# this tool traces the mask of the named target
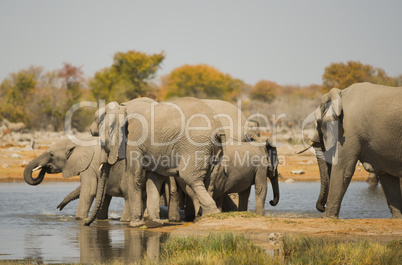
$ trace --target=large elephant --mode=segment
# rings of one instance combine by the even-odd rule
[[[142,195],[142,188],[146,183],[147,203],[149,218],[147,226],[155,227],[163,224],[159,218],[159,192],[166,177],[173,176],[182,178],[194,191],[205,213],[214,212],[219,212],[214,201],[205,188],[204,180],[210,167],[209,159],[221,150],[220,143],[226,142],[225,135],[218,119],[214,118],[214,111],[200,100],[193,98],[182,98],[169,103],[136,102],[127,106],[120,105],[115,102],[109,103],[103,111],[97,111],[94,122],[91,126],[91,132],[95,135],[100,135],[103,142],[102,147],[102,171],[97,190],[96,201],[91,217],[85,224],[89,225],[93,221],[104,198],[104,191],[108,168],[121,159],[125,159],[128,178],[128,197],[131,210],[131,220],[129,226],[135,227],[144,225],[142,208],[139,201]],[[147,173],[144,179],[141,173],[144,169]]]
[[[27,183],[31,185],[37,185],[42,182],[46,173],[53,174],[62,173],[63,177],[69,178],[80,174],[80,179],[81,185],[67,196],[58,206],[61,211],[66,204],[72,200],[80,198],[76,213],[76,219],[83,219],[87,218],[91,206],[95,197],[98,179],[99,178],[100,154],[101,149],[99,145],[91,146],[80,146],[67,139],[60,141],[53,145],[43,153],[28,163],[24,171],[24,178]],[[125,169],[125,165],[124,161],[119,161],[110,168],[110,169],[104,204],[96,217],[99,219],[106,219],[108,216],[108,209],[112,196],[127,198],[126,178],[124,177]],[[128,221],[130,217],[128,204],[126,204],[121,219],[123,221]],[[35,178],[32,177],[32,172],[40,169],[39,177]],[[93,139],[86,139],[89,141]]]
[[[400,184],[402,174],[402,87],[390,87],[365,83],[359,83],[342,90],[334,88],[328,93],[322,96],[321,104],[310,118],[316,120],[316,132],[310,145],[315,148],[321,177],[321,191],[316,206],[319,211],[324,212],[324,217],[338,218],[342,200],[353,175],[357,161],[361,161],[365,170],[378,175],[393,218],[402,218],[402,200]],[[310,121],[306,120],[304,125]]]

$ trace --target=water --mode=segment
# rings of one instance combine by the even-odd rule
[[[58,262],[74,262],[91,263],[96,261],[101,262],[106,262],[111,259],[119,258],[123,261],[132,262],[140,259],[142,255],[147,254],[151,257],[158,257],[161,242],[166,238],[165,234],[139,229],[127,228],[127,224],[112,220],[96,222],[89,227],[83,227],[83,221],[75,221],[75,213],[78,201],[72,202],[60,212],[56,207],[66,195],[77,187],[79,183],[43,183],[37,186],[30,186],[25,183],[0,183],[0,260],[9,259],[33,259],[47,263]],[[320,184],[315,182],[297,182],[290,184],[280,182],[281,197],[278,205],[274,207],[269,205],[269,201],[272,197],[272,190],[269,186],[266,208],[266,214],[278,217],[320,217],[321,213],[315,210],[315,204],[319,191]],[[352,182],[345,196],[340,213],[340,218],[391,218],[382,190],[380,186],[370,186],[364,182]],[[113,218],[119,217],[123,209],[124,200],[120,198],[113,198],[108,215]],[[254,194],[252,190],[249,206],[250,210],[254,210]]]

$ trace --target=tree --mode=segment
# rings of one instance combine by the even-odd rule
[[[64,80],[64,83],[67,89],[67,94],[69,97],[69,105],[72,105],[78,102],[81,97],[82,94],[80,89],[81,83],[83,80],[83,72],[81,69],[81,67],[77,67],[72,65],[68,63],[63,63],[63,67],[58,71],[58,76]]]
[[[34,91],[39,77],[40,77],[42,71],[42,67],[34,67],[32,66],[25,70],[20,70],[19,72],[10,74],[8,78],[4,79],[0,86],[0,114],[1,118],[5,118],[13,122],[20,122],[29,123],[29,118],[26,114],[25,110],[28,103],[32,97]]]
[[[165,57],[164,53],[152,54],[151,55],[133,50],[126,52],[117,52],[114,56],[112,67],[105,68],[97,72],[90,83],[91,90],[93,95],[97,100],[104,99],[108,101],[113,100],[121,102],[133,99],[142,96],[147,96],[150,90],[152,90],[149,81],[156,76],[155,75]]]
[[[272,102],[275,98],[277,95],[280,88],[280,87],[277,83],[272,81],[262,80],[257,83],[252,90],[251,89],[250,95],[252,99],[258,100],[266,102]]]
[[[189,96],[200,98],[208,98],[232,100],[238,96],[244,83],[241,80],[233,78],[228,74],[223,73],[211,66],[204,64],[198,65],[185,65],[175,69],[165,78],[165,87],[163,87],[164,95],[165,98]]]
[[[332,63],[327,67],[326,67],[322,78],[323,80],[323,92],[328,92],[331,88],[336,87],[342,89],[348,87],[353,84],[359,82],[368,82],[385,85],[394,86],[396,85],[396,80],[386,75],[385,71],[379,68],[375,68],[370,65],[365,65],[358,61],[349,61],[346,63]]]

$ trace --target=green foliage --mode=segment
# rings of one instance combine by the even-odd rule
[[[155,75],[165,57],[164,53],[154,54],[149,55],[144,53],[133,50],[126,52],[117,52],[114,56],[112,67],[105,68],[97,72],[90,83],[91,91],[96,100],[103,99],[107,101],[114,101],[123,102],[142,96],[148,96],[152,90],[152,88],[149,82]]]
[[[25,70],[20,70],[19,72],[10,74],[8,78],[4,79],[0,86],[0,118],[5,118],[12,122],[20,122],[29,123],[29,119],[26,114],[26,109],[29,101],[32,97],[39,77],[43,69],[39,67],[32,67],[32,66]]]
[[[0,118],[5,118],[12,122],[24,122],[29,128],[38,129],[54,130],[58,131],[64,129],[64,120],[66,113],[72,105],[83,99],[84,92],[83,85],[84,80],[83,73],[80,68],[65,63],[62,69],[43,73],[41,67],[31,67],[25,70],[10,74],[8,78],[4,79],[0,86]],[[73,128],[82,131],[90,124],[88,110],[78,110],[73,117]]]
[[[346,64],[342,62],[340,63],[332,63],[327,67],[326,67],[322,78],[323,82],[323,92],[328,92],[332,88],[337,87],[335,88],[343,89],[355,83],[362,82],[370,82],[376,84],[392,86],[397,86],[398,84],[397,80],[388,76],[385,71],[379,68],[375,68],[370,65],[365,65],[358,61],[348,61]]]
[[[174,69],[166,78],[166,82],[165,87],[163,87],[164,98],[166,98],[190,96],[198,98],[203,98],[222,99],[231,100],[235,98],[240,94],[241,88],[244,84],[241,80],[233,78],[228,74],[223,73],[211,66],[203,64],[198,65],[187,65]]]

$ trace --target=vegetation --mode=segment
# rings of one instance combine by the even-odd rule
[[[346,64],[342,62],[340,63],[332,63],[327,67],[326,67],[322,78],[323,80],[323,92],[327,92],[334,87],[341,89],[348,87],[353,84],[359,82],[370,82],[376,84],[391,86],[396,86],[401,85],[400,78],[393,78],[388,76],[383,69],[379,68],[375,68],[372,66],[367,64],[365,65],[358,61],[348,61]]]
[[[322,94],[333,87],[345,88],[354,83],[367,81],[373,83],[394,86],[402,86],[402,75],[394,78],[387,75],[384,70],[353,61],[334,63],[325,68],[322,78],[322,85],[313,84],[308,86],[286,85],[281,85],[269,80],[261,80],[254,85],[246,84],[242,81],[207,64],[191,65],[184,65],[173,70],[167,75],[160,78],[160,84],[153,82],[158,70],[165,57],[164,52],[149,54],[134,50],[115,53],[111,66],[100,70],[91,78],[86,78],[81,68],[64,62],[61,69],[44,72],[42,67],[30,67],[11,74],[0,83],[0,121],[6,119],[12,122],[23,122],[28,129],[60,131],[64,128],[64,118],[68,110],[76,103],[84,100],[95,101],[101,100],[123,102],[139,97],[145,96],[160,100],[165,100],[177,97],[189,96],[201,98],[223,99],[234,102],[241,99],[241,108],[246,117],[256,114],[252,119],[258,121],[260,126],[266,128],[264,132],[269,136],[279,132],[283,134],[292,134],[291,138],[295,141],[295,128],[300,128],[303,120],[317,105]],[[80,131],[86,130],[92,121],[94,109],[79,109],[72,118],[72,127]],[[257,115],[261,114],[269,119],[259,119]]]
[[[98,71],[90,82],[91,91],[96,100],[99,100],[123,102],[142,96],[155,97],[152,85],[149,82],[155,75],[165,57],[164,53],[154,54],[149,55],[144,53],[133,50],[126,52],[117,52],[114,56],[112,66]]]
[[[255,246],[250,240],[241,235],[236,235],[232,233],[220,233],[216,234],[211,234],[206,237],[199,237],[195,236],[185,237],[171,237],[162,245],[161,256],[157,264],[272,264],[271,260],[260,247]]]
[[[169,75],[165,77],[164,82],[161,89],[163,98],[168,99],[168,98],[177,97],[191,96],[199,98],[205,98],[220,99],[233,100],[241,93],[241,87],[245,84],[240,80],[232,77],[228,74],[223,73],[211,66],[203,64],[199,65],[187,65],[174,69]]]
[[[237,235],[230,232],[223,232],[221,233],[212,233],[205,237],[199,236],[180,237],[174,236],[168,238],[161,246],[160,257],[155,260],[147,256],[133,264],[218,264],[313,264],[365,264],[388,265],[399,264],[402,259],[402,240],[394,240],[385,245],[365,240],[341,240],[325,237],[285,236],[282,240],[279,251],[273,256],[269,255],[261,248],[253,244],[251,240],[242,235]],[[2,264],[36,264],[37,261],[30,260],[1,261]],[[106,263],[116,265],[125,264],[119,259]]]
[[[335,240],[324,237],[284,237],[282,245],[283,245],[283,252],[285,263],[292,264],[385,264],[399,264],[402,259],[402,240],[398,240],[392,241],[386,245],[383,245],[365,240],[351,240],[347,241]]]

